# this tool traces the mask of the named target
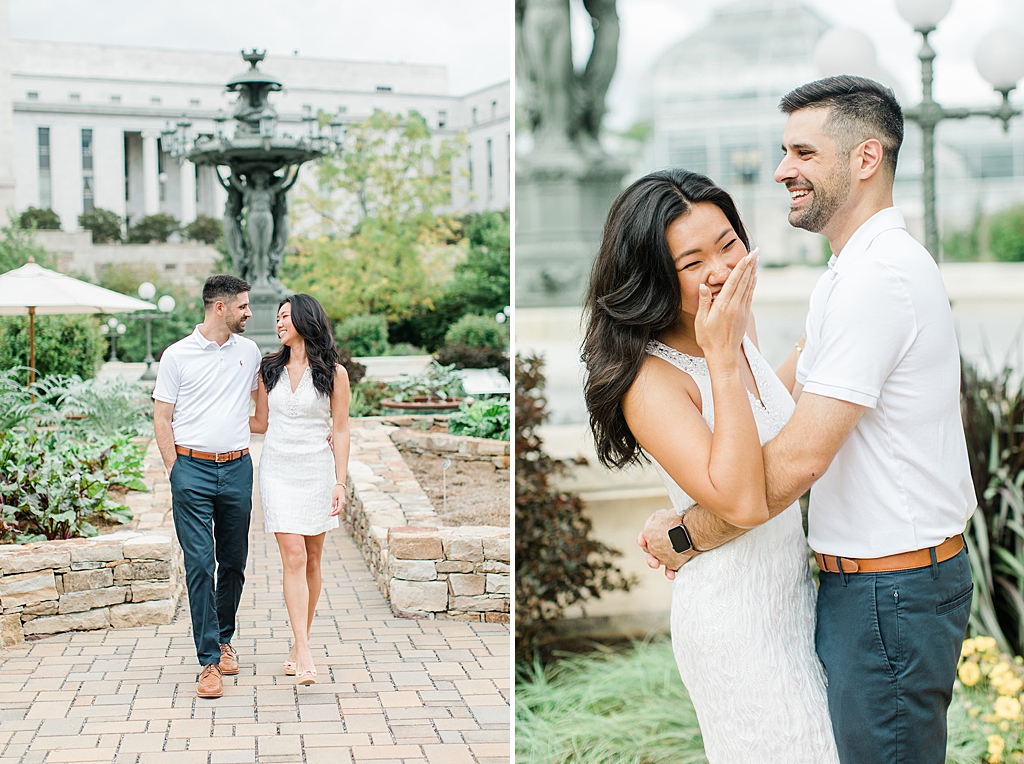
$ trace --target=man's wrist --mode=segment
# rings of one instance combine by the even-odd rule
[[[699,550],[696,545],[696,541],[689,527],[686,525],[685,520],[688,513],[684,513],[680,518],[680,523],[686,530],[691,543],[690,548],[687,553],[693,555],[698,554],[703,550]]]

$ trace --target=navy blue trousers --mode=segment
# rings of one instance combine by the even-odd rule
[[[841,764],[944,764],[946,741],[946,718],[962,644],[968,623],[973,590],[970,566],[965,549],[953,558],[934,566],[907,571],[880,573],[821,573],[817,605],[816,649],[827,671],[829,707]]]
[[[247,557],[253,475],[252,463],[249,455],[221,464],[179,455],[170,472],[174,526],[183,554],[193,634],[199,662],[203,666],[220,661],[219,645],[230,642],[235,630],[237,612],[242,592]]]

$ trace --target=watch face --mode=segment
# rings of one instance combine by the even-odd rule
[[[684,525],[680,524],[669,529],[668,534],[673,550],[678,553],[689,552],[692,548],[692,542],[688,533]]]

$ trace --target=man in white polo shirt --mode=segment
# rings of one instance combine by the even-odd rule
[[[214,698],[222,695],[222,674],[238,674],[237,656],[231,645],[247,559],[253,471],[248,449],[250,440],[249,417],[251,393],[257,389],[261,355],[256,343],[240,336],[249,317],[249,283],[235,276],[219,275],[208,278],[203,288],[204,322],[189,336],[168,347],[162,355],[153,396],[155,400],[154,425],[156,439],[171,481],[174,527],[183,552],[194,639],[202,671],[197,688],[198,697]]]
[[[806,339],[797,369],[796,409],[788,424],[763,450],[770,515],[776,516],[811,487],[808,539],[821,569],[816,632],[816,649],[827,671],[829,707],[842,764],[905,762],[940,764],[945,761],[946,717],[962,641],[968,623],[973,585],[961,534],[976,505],[959,405],[959,354],[950,307],[939,271],[929,253],[907,233],[901,212],[892,205],[892,186],[903,133],[903,115],[891,90],[867,79],[840,75],[804,85],[783,97],[780,108],[789,116],[783,138],[784,156],[774,176],[791,193],[790,224],[827,236],[834,254],[811,296]],[[667,509],[653,515],[640,537],[652,563],[676,570],[693,554],[715,548],[743,533],[697,506],[682,518]],[[666,530],[681,523],[689,535],[692,549],[682,555],[672,550]]]

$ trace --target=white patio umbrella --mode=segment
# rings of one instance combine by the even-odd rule
[[[35,352],[34,343],[34,319],[36,314],[113,313],[156,309],[154,304],[94,285],[42,267],[30,259],[29,263],[19,268],[0,275],[0,315],[29,315],[30,372],[29,385],[34,381]]]

